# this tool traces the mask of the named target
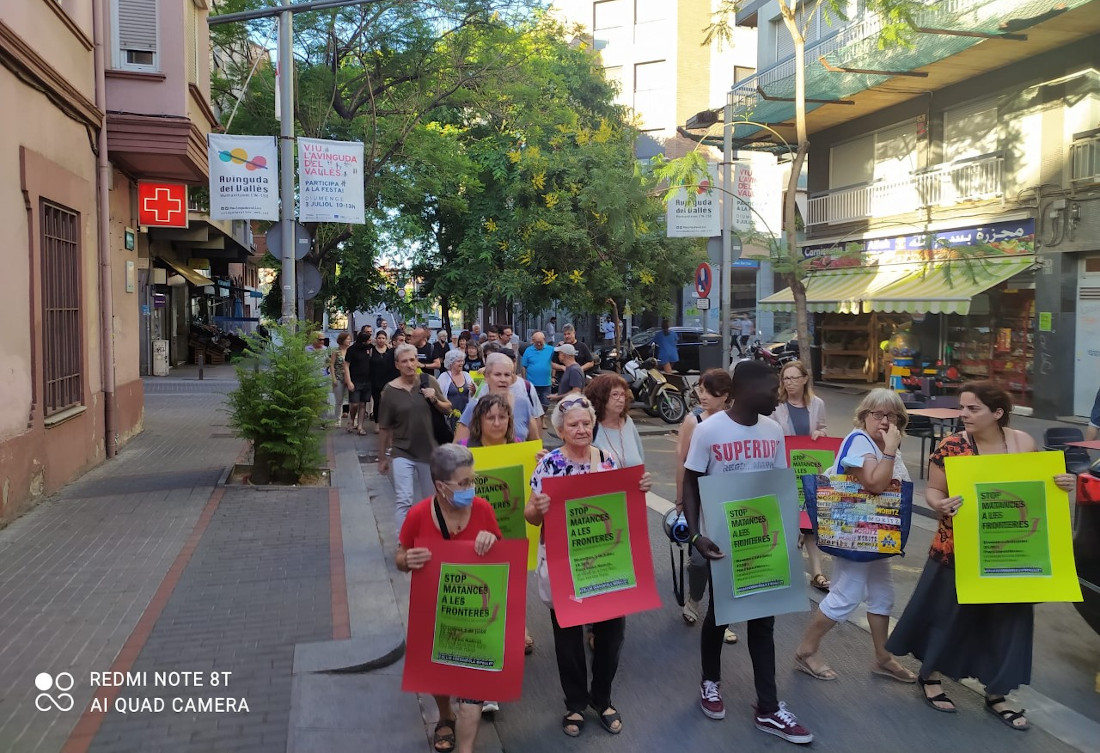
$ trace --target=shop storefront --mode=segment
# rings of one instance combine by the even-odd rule
[[[912,369],[910,388],[933,393],[965,379],[989,378],[1009,389],[1018,405],[1031,406],[1036,334],[1040,321],[1035,308],[1034,222],[1026,220],[912,236],[902,236],[862,241],[857,253],[848,250],[839,255],[837,245],[809,246],[802,251],[815,269],[806,280],[808,310],[814,313],[815,342],[821,353],[821,379],[886,383],[895,364]],[[762,300],[759,305],[774,310],[793,310],[793,296],[788,288]]]

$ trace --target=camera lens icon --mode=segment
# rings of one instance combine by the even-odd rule
[[[73,675],[67,672],[62,672],[54,676],[46,672],[37,674],[34,681],[36,687],[40,692],[35,699],[35,706],[40,711],[56,710],[65,712],[73,708],[75,701],[73,696],[68,692],[76,685]],[[56,694],[50,695],[49,690],[56,690]]]

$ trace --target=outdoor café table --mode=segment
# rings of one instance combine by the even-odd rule
[[[1100,439],[1096,440],[1081,441],[1067,442],[1064,444],[1067,446],[1080,447],[1095,451],[1100,451]]]
[[[961,413],[960,409],[946,408],[929,408],[925,409],[911,409],[907,410],[907,414],[927,417],[936,423],[937,442],[947,435],[953,426],[955,421],[960,417]]]

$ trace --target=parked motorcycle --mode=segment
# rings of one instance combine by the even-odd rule
[[[750,349],[752,359],[762,361],[773,367],[777,372],[781,372],[786,365],[799,358],[799,350],[797,341],[791,341],[770,349],[762,345],[760,340],[755,340]]]
[[[684,395],[668,380],[668,376],[657,368],[656,359],[651,358],[641,361],[634,357],[623,365],[623,375],[629,384],[634,400],[641,403],[647,415],[660,418],[669,425],[682,422],[687,412],[687,405]]]

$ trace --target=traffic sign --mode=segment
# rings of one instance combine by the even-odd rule
[[[707,298],[703,297],[696,300],[695,303],[697,309],[701,311],[709,310],[711,301]]]
[[[710,294],[712,285],[712,273],[709,264],[705,263],[700,263],[695,272],[695,290],[700,298],[708,298]]]
[[[308,229],[300,223],[294,221],[294,258],[299,261],[309,253],[311,246],[311,239]],[[277,258],[282,257],[282,243],[281,230],[283,220],[276,222],[270,227],[265,236],[268,248],[271,254]]]

